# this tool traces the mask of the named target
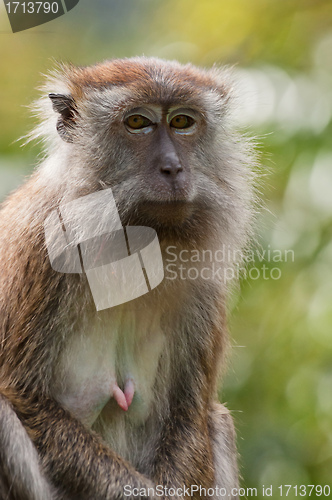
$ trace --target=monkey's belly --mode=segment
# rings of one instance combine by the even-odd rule
[[[130,325],[121,323],[110,331],[110,327],[94,329],[93,334],[74,335],[61,355],[58,364],[54,395],[57,401],[77,418],[89,427],[93,426],[101,413],[103,420],[112,420],[122,418],[125,414],[127,419],[142,422],[148,414],[153,400],[153,388],[157,375],[159,359],[164,347],[165,338],[159,327],[159,321],[155,318],[142,322],[135,319]]]

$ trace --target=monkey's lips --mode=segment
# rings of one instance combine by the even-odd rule
[[[140,217],[148,219],[147,223],[153,221],[163,224],[171,225],[175,224],[178,225],[184,222],[190,218],[194,210],[193,203],[183,200],[178,200],[159,201],[147,201],[140,204],[137,211]]]

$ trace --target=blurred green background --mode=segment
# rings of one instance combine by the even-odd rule
[[[39,151],[38,146],[22,148],[15,140],[32,128],[34,121],[26,107],[39,93],[34,89],[43,81],[42,74],[54,65],[54,60],[72,61],[77,64],[87,64],[108,58],[145,54],[188,61],[204,66],[227,63],[233,65],[239,85],[238,125],[258,136],[265,178],[261,188],[265,205],[258,223],[259,242],[264,250],[294,250],[294,257],[278,262],[257,260],[256,267],[266,265],[274,277],[242,280],[240,293],[234,294],[230,326],[234,345],[221,397],[232,411],[236,422],[243,488],[256,487],[260,499],[262,486],[273,486],[273,498],[279,498],[278,485],[326,484],[332,486],[332,145],[332,0],[134,0],[81,0],[78,6],[65,16],[37,28],[12,35],[3,4],[0,11],[0,199],[10,192],[32,169]],[[293,489],[287,498],[297,498]]]

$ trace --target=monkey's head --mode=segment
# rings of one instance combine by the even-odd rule
[[[47,135],[53,147],[53,153],[41,169],[42,174],[48,182],[52,180],[61,185],[69,198],[76,197],[106,188],[112,188],[123,224],[152,226],[163,236],[176,234],[176,238],[199,239],[201,234],[217,232],[221,229],[226,244],[229,238],[243,238],[251,209],[251,168],[252,158],[247,140],[235,134],[230,123],[231,85],[227,71],[218,69],[203,70],[192,66],[150,58],[135,58],[109,61],[90,67],[63,66],[50,77],[48,85],[48,117],[34,135]]]

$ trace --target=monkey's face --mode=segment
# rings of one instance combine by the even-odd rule
[[[196,195],[196,187],[194,171],[194,167],[197,162],[195,158],[195,150],[205,127],[203,116],[199,110],[190,106],[184,107],[180,105],[146,103],[138,107],[131,107],[125,110],[120,119],[112,123],[112,136],[117,137],[121,148],[117,156],[114,171],[119,182],[114,192],[117,196],[117,190],[130,192],[133,203],[131,212],[135,211],[136,217],[147,218],[153,223],[152,219],[164,224],[180,224],[189,218],[193,213]],[[108,174],[105,170],[103,181],[107,183]],[[125,210],[125,200],[121,204]],[[120,173],[117,167],[122,165]]]
[[[73,174],[90,189],[112,188],[123,224],[135,224],[151,226],[160,231],[169,228],[184,231],[187,236],[201,225],[226,223],[230,218],[237,219],[236,212],[242,204],[243,191],[247,188],[240,148],[233,137],[226,122],[229,97],[226,83],[217,70],[204,71],[189,65],[183,66],[177,63],[150,59],[139,58],[130,60],[115,60],[90,68],[70,68],[68,94],[50,94],[54,109],[58,114],[57,129],[60,136],[67,144],[71,153]]]

